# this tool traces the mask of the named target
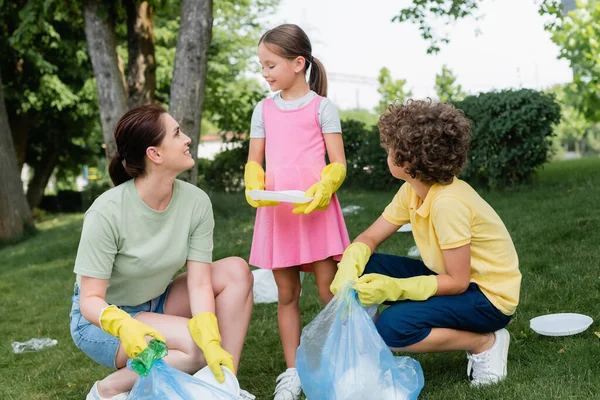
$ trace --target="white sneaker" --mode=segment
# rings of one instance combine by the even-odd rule
[[[129,392],[122,393],[117,395],[110,398],[101,397],[98,391],[97,386],[97,385],[99,381],[96,381],[90,390],[86,397],[86,400],[127,400]]]
[[[276,381],[277,385],[274,394],[274,400],[299,400],[302,391],[301,386],[300,379],[298,374],[296,368],[288,368],[286,371],[279,375]]]
[[[495,342],[492,347],[488,350],[478,354],[473,354],[467,353],[468,363],[467,374],[473,386],[482,386],[496,383],[504,379],[507,374],[507,360],[510,338],[509,332],[504,328],[495,332]]]
[[[244,390],[241,389],[240,392],[239,396],[239,400],[254,400],[256,397],[248,392]]]

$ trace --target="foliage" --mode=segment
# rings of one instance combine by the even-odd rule
[[[573,71],[573,83],[565,87],[575,107],[579,109],[588,120],[595,122],[600,122],[600,1],[577,1],[578,8],[569,12],[568,16],[562,17],[559,21],[548,24],[546,28],[551,32],[553,41],[561,48],[559,58],[568,60]]]
[[[395,178],[391,176],[387,163],[387,153],[381,145],[378,128],[375,126],[367,126],[363,122],[351,120],[342,120],[342,126],[344,146],[347,162],[347,177],[344,184],[351,187],[374,190],[395,188],[400,185],[399,181]]]
[[[408,21],[418,26],[422,38],[430,43],[426,53],[431,54],[438,53],[441,49],[441,45],[449,43],[449,37],[446,35],[440,36],[434,31],[433,27],[434,21],[441,20],[444,26],[465,18],[471,17],[478,19],[482,17],[479,13],[479,6],[483,3],[491,0],[413,0],[410,5],[400,10],[398,14],[392,18],[392,22],[404,22]],[[540,13],[559,17],[562,9],[560,0],[540,0]]]
[[[457,79],[452,70],[445,65],[443,65],[442,70],[439,74],[436,74],[435,85],[435,89],[438,96],[439,100],[444,102],[461,101],[466,97],[466,93],[462,90],[462,85],[456,83]]]
[[[572,102],[569,97],[569,92],[566,91],[564,85],[556,85],[547,92],[554,94],[561,107],[561,122],[554,128],[555,140],[560,147],[566,149],[578,149],[584,141],[587,132],[591,125],[585,118],[578,109],[574,107]]]
[[[400,10],[399,14],[392,18],[392,22],[401,22],[409,21],[417,25],[423,39],[429,41],[430,45],[427,51],[428,54],[436,53],[440,51],[440,45],[448,43],[450,39],[446,36],[438,37],[434,31],[431,23],[432,17],[442,18],[446,25],[450,23],[466,17],[476,15],[480,4],[483,0],[416,0],[411,2],[411,5]]]
[[[219,191],[232,192],[236,192],[243,189],[243,184],[244,166],[247,160],[249,148],[249,140],[245,140],[235,143],[229,148],[217,154],[212,162],[201,161],[199,165],[199,186],[203,183],[210,189]]]
[[[368,126],[372,126],[377,125],[378,119],[378,115],[371,111],[364,109],[351,109],[347,110],[339,110],[340,120],[350,120],[359,121],[363,123]]]
[[[106,191],[113,187],[113,185],[110,179],[103,179],[99,180],[90,181],[87,185],[82,193],[82,209],[83,211],[87,210],[100,195]]]
[[[53,146],[59,153],[58,166],[67,173],[80,171],[82,165],[91,158],[102,153],[95,85],[87,53],[81,11],[77,4],[61,0],[48,1],[34,0],[26,1],[5,2],[0,13],[0,51],[2,55],[0,65],[6,86],[6,102],[11,124],[19,126],[13,130],[13,137],[25,137],[27,142],[25,161],[34,169],[43,167],[46,160],[44,156]]]
[[[560,107],[556,102],[554,96],[528,89],[485,93],[467,97],[463,101],[455,103],[473,123],[467,166],[461,176],[469,182],[490,187],[504,187],[529,182],[537,169],[547,162],[551,154],[553,130],[555,125],[560,121]]]
[[[233,1],[215,0],[213,5],[214,15],[211,46],[209,50],[209,56],[203,117],[224,132],[244,133],[249,131],[252,111],[257,103],[266,96],[266,91],[253,79],[246,77],[246,73],[254,70],[251,63],[255,57],[257,43],[264,29],[260,18],[273,12],[279,0],[237,0]],[[158,7],[155,16],[155,29],[157,72],[157,99],[164,104],[168,104],[180,16],[173,10],[179,10],[180,1],[175,1],[167,7]]]
[[[412,91],[405,89],[406,80],[394,80],[388,68],[385,67],[381,69],[378,79],[379,83],[378,93],[379,93],[381,97],[379,104],[376,108],[376,112],[379,114],[384,113],[389,104],[396,102],[403,102],[408,98],[412,96]]]

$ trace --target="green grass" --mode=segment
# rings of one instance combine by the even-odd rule
[[[600,330],[598,321],[586,332],[572,337],[552,338],[539,336],[529,329],[529,319],[541,314],[559,312],[580,312],[600,321],[600,158],[548,164],[530,186],[504,192],[486,192],[482,193],[502,217],[511,233],[519,255],[523,278],[521,305],[508,328],[512,336],[508,380],[496,386],[477,390],[470,388],[466,380],[466,359],[464,353],[416,355],[424,369],[426,385],[422,393],[422,399],[590,399],[600,397],[600,342],[593,332]],[[0,250],[0,399],[83,399],[93,381],[104,377],[111,370],[96,365],[73,345],[68,329],[68,317],[74,276],[72,270],[82,223],[82,215],[61,215],[37,225],[40,233],[25,242]],[[275,378],[285,367],[279,342],[276,319],[276,304],[255,306],[239,373],[242,386],[261,399],[268,399],[273,390]],[[253,213],[241,195],[211,194],[216,217],[215,259],[237,254],[248,259],[252,235]],[[356,204],[365,207],[364,212],[346,218],[351,237],[355,237],[375,219],[391,199],[393,193],[343,191],[340,195],[342,205]],[[34,337],[58,338],[58,346],[35,353],[16,355],[11,353],[11,342],[27,340]],[[321,309],[312,277],[307,280],[301,302],[303,322],[308,323]],[[399,233],[385,243],[379,251],[404,255],[413,244],[412,235]]]

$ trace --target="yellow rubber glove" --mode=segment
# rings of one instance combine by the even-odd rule
[[[421,276],[409,278],[394,278],[379,274],[366,274],[361,277],[353,287],[358,293],[359,299],[364,306],[383,304],[386,301],[407,300],[422,301],[426,300],[432,296],[437,292],[438,285],[436,276],[432,275],[428,276]]]
[[[266,206],[275,206],[280,203],[276,201],[258,200],[252,200],[248,194],[249,191],[256,190],[265,190],[265,172],[261,165],[253,161],[249,161],[245,166],[244,177],[246,199],[249,205],[255,208]]]
[[[166,343],[166,339],[156,330],[133,318],[126,312],[113,305],[111,305],[102,310],[99,321],[102,329],[106,332],[120,339],[126,353],[132,359],[146,349],[147,343],[144,336],[149,336]]]
[[[202,312],[197,315],[188,321],[188,328],[194,341],[203,352],[208,365],[215,377],[220,383],[224,383],[224,375],[221,366],[225,366],[235,374],[233,356],[226,351],[221,346],[221,339],[216,316],[210,312]]]
[[[334,193],[340,188],[346,176],[346,167],[340,163],[331,163],[323,168],[321,175],[321,180],[309,188],[305,193],[305,197],[314,197],[313,202],[302,204],[293,204],[297,206],[293,211],[294,214],[308,214],[315,210],[326,210]]]
[[[371,255],[371,250],[367,245],[361,242],[356,242],[347,247],[344,252],[341,260],[338,264],[338,270],[329,288],[334,295],[349,281],[357,282],[359,277],[364,271],[366,265]]]

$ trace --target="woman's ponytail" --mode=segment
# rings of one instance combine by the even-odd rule
[[[115,186],[117,186],[133,178],[133,177],[128,174],[123,164],[123,160],[120,156],[118,152],[112,157],[109,166],[109,174],[112,181]]]

